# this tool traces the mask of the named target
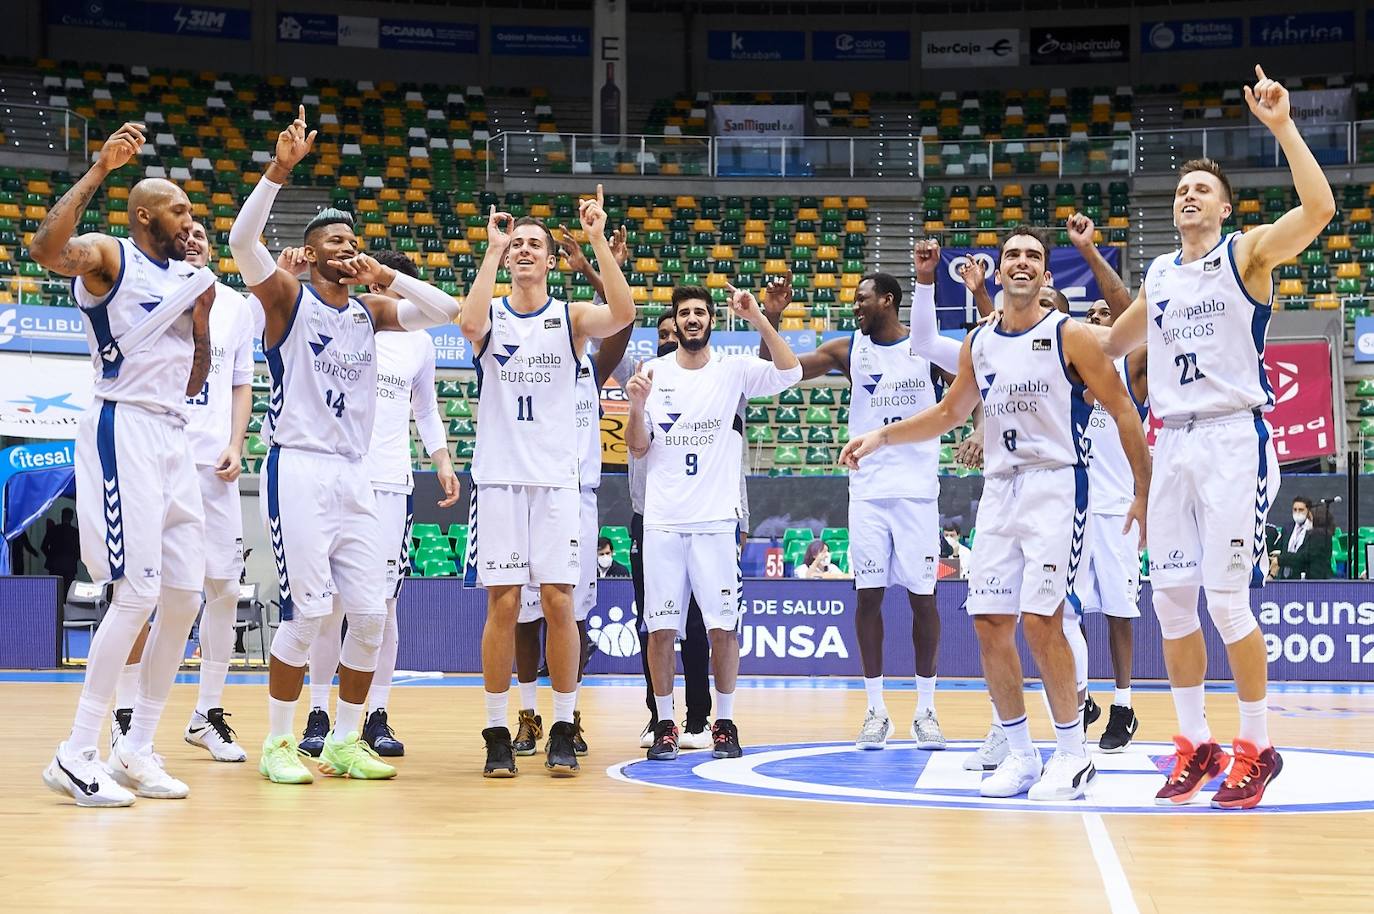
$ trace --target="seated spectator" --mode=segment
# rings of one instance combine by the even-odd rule
[[[797,566],[794,572],[794,577],[808,579],[847,579],[853,576],[830,563],[831,555],[828,544],[819,540],[809,543],[803,562]]]
[[[1271,553],[1272,564],[1275,568],[1274,577],[1281,580],[1307,579],[1312,580],[1331,578],[1333,522],[1328,505],[1323,502],[1314,506],[1308,498],[1300,496],[1293,500],[1292,515],[1293,524],[1287,538],[1281,542],[1279,549]]]
[[[631,574],[628,568],[614,560],[614,547],[612,542],[609,538],[602,536],[598,542],[598,554],[597,558],[598,564],[597,577],[602,578],[629,578]]]
[[[967,578],[971,557],[971,550],[962,542],[959,529],[956,524],[951,523],[944,526],[940,546],[940,557],[947,559],[957,559],[959,564],[959,578]]]

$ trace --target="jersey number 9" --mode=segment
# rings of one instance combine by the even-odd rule
[[[685,454],[686,472],[686,476],[693,476],[697,475],[698,469],[698,454],[694,452]]]

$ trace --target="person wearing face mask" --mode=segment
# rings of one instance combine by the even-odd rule
[[[832,563],[830,547],[824,541],[816,540],[808,546],[803,562],[795,569],[794,576],[801,579],[847,579],[853,577]]]
[[[942,532],[941,553],[941,558],[957,558],[959,565],[959,578],[966,578],[971,557],[971,550],[961,542],[959,527],[953,523],[945,525]]]
[[[613,544],[609,538],[602,536],[599,540],[597,560],[597,576],[603,578],[631,578],[630,570],[623,565],[615,561]]]
[[[1275,578],[1284,580],[1303,579],[1323,579],[1331,577],[1331,558],[1332,538],[1329,508],[1325,503],[1315,505],[1304,495],[1294,499],[1292,506],[1292,523],[1287,536],[1280,541],[1280,549],[1270,554],[1276,569]]]

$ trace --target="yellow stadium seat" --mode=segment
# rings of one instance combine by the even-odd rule
[[[674,205],[680,209],[696,209],[698,205],[695,196],[683,195],[676,197]]]
[[[729,245],[718,244],[713,246],[710,251],[711,258],[715,260],[733,260],[735,256],[733,247]]]
[[[762,246],[767,243],[765,234],[761,231],[746,231],[744,238],[744,245]]]
[[[650,291],[645,287],[636,285],[631,287],[632,299],[637,304],[648,303]]]
[[[1350,236],[1342,234],[1328,236],[1326,246],[1327,250],[1335,251],[1336,250],[1349,250],[1352,246]]]
[[[1295,279],[1280,280],[1278,294],[1282,296],[1301,296],[1305,294],[1306,290],[1303,280]]]
[[[659,270],[659,265],[656,258],[637,258],[634,262],[634,271],[641,273],[657,273]]]
[[[1367,207],[1359,207],[1351,210],[1348,218],[1352,221],[1374,221],[1374,209]]]
[[[385,238],[387,234],[384,226],[380,223],[365,223],[364,236],[368,238]],[[485,229],[479,230],[485,232]]]
[[[1313,304],[1314,309],[1323,310],[1338,310],[1340,307],[1340,299],[1334,294],[1326,293],[1315,296]]]
[[[1344,263],[1337,265],[1336,276],[1339,279],[1353,278],[1358,279],[1361,274],[1360,265],[1352,262],[1350,263]]]
[[[220,274],[231,273],[239,273],[235,260],[231,258],[219,258],[218,271]]]
[[[1243,214],[1256,213],[1261,212],[1261,205],[1259,199],[1255,198],[1247,198],[1239,201],[1239,212]]]
[[[840,209],[843,205],[842,197],[836,196],[825,196],[822,201],[822,208],[829,209]]]
[[[818,274],[812,277],[812,284],[814,288],[835,288],[838,286],[836,275],[827,273],[825,274]]]
[[[764,219],[747,219],[744,225],[744,231],[747,233],[764,233],[767,229],[767,225]]]
[[[945,229],[944,221],[934,220],[924,222],[923,228],[926,233],[932,233],[943,232]]]
[[[1002,195],[1005,197],[1018,197],[1023,196],[1022,186],[1017,183],[1012,183],[1005,185],[1002,189]]]
[[[387,225],[404,225],[408,224],[408,214],[403,211],[392,211],[387,214]]]
[[[111,211],[108,215],[109,220],[112,225],[118,225],[125,226],[129,225],[129,217],[127,211]]]
[[[961,221],[966,222],[970,220],[970,211],[966,208],[951,208],[948,214],[949,221],[957,222]]]
[[[793,237],[793,244],[799,246],[814,247],[817,243],[817,235],[813,232],[798,232]]]
[[[666,206],[655,206],[650,213],[651,218],[671,220],[675,214],[671,208]]]
[[[713,272],[706,275],[706,286],[711,289],[724,288],[728,283],[727,277],[723,274]]]
[[[696,219],[692,224],[692,231],[697,232],[716,232],[715,221],[708,219]]]
[[[487,230],[485,226],[471,226],[466,229],[466,238],[470,241],[485,241],[487,238]]]
[[[866,196],[857,195],[848,197],[846,202],[847,208],[854,209],[867,209],[869,205]]]
[[[839,298],[841,303],[852,305],[855,301],[856,291],[855,287],[842,287],[839,294]]]
[[[651,300],[655,303],[670,303],[673,290],[671,286],[658,286],[653,289],[651,295]]]
[[[866,233],[866,222],[862,220],[849,220],[844,223],[844,231],[848,233]]]
[[[647,208],[643,206],[629,206],[626,211],[627,218],[638,220],[643,220],[649,218],[649,212]]]
[[[798,209],[796,219],[803,220],[818,221],[820,217],[818,210],[812,207]]]
[[[431,252],[427,254],[425,264],[427,268],[442,268],[451,266],[451,261],[447,254],[442,252]]]
[[[767,259],[764,264],[764,272],[769,274],[790,273],[789,267],[786,261],[781,259]]]
[[[859,285],[862,279],[862,275],[858,273],[845,273],[841,275],[840,284],[842,289],[854,289]],[[852,301],[852,298],[848,300]]]
[[[991,231],[978,232],[975,238],[975,246],[980,247],[996,247],[998,244],[998,237],[996,233]]]

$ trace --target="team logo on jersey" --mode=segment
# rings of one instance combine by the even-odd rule
[[[1162,330],[1162,324],[1167,307],[1170,303],[1170,299],[1164,299],[1155,303],[1160,312],[1154,319],[1158,327]]]
[[[870,382],[861,385],[865,391],[871,395],[875,393],[880,382],[883,376],[882,374],[869,374]]]
[[[662,429],[665,434],[669,432],[680,418],[682,414],[678,413],[668,413],[667,417],[669,421],[665,423],[661,422],[658,424]]]
[[[1050,351],[1051,346],[1049,338],[1040,338],[1032,341],[1031,348],[1032,351]]]
[[[996,375],[995,371],[984,374],[985,385],[981,390],[981,394],[984,399],[986,399],[995,381]]]
[[[503,344],[501,348],[504,350],[504,354],[500,352],[494,352],[493,356],[500,366],[504,367],[511,359],[515,357],[519,348],[519,344]]]
[[[316,357],[320,356],[332,341],[333,337],[317,333],[317,340],[313,340],[309,341],[309,346]]]
[[[140,302],[138,303],[141,308],[150,313],[161,303],[161,299],[157,299],[152,301]]]

